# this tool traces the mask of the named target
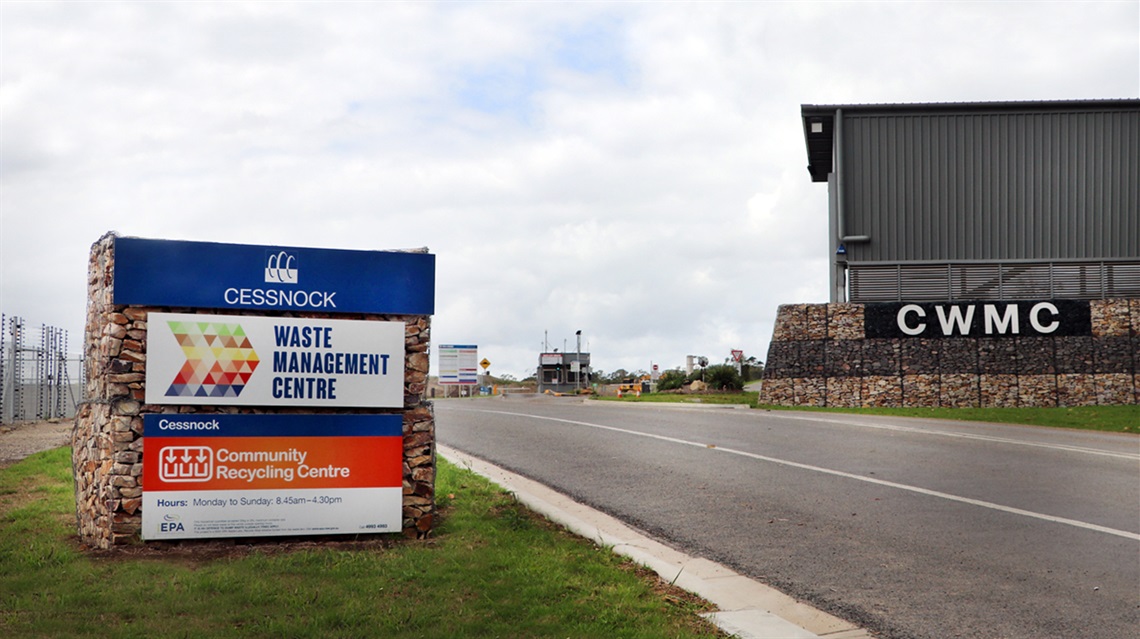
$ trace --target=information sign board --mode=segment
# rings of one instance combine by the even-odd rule
[[[149,404],[349,407],[403,407],[404,394],[404,322],[392,322],[161,313],[148,314],[148,351],[145,401]]]
[[[146,445],[144,452],[142,536],[144,540],[326,534],[349,534],[399,532],[402,524],[402,417],[398,415],[318,415],[144,414]]]
[[[439,350],[439,384],[444,385],[461,385],[465,384],[474,385],[478,380],[478,350],[477,345],[440,345]]]

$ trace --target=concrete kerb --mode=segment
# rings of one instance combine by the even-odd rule
[[[687,555],[652,539],[614,518],[586,506],[541,484],[449,447],[437,444],[438,453],[457,465],[467,468],[515,494],[521,503],[575,533],[653,570],[662,578],[713,603],[720,610],[705,615],[712,623],[741,639],[870,639],[872,635],[850,623],[814,608],[712,561]]]

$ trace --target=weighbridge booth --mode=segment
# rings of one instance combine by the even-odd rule
[[[89,263],[85,346],[87,399],[78,412],[72,441],[78,530],[86,545],[102,548],[135,541],[398,533],[415,538],[430,535],[434,518],[435,444],[433,412],[424,398],[429,363],[430,321],[434,308],[434,256],[425,251],[361,251],[144,239],[107,234],[93,245]]]
[[[1134,404],[1140,401],[1140,99],[1115,100],[877,105],[803,105],[801,111],[810,179],[828,188],[830,304],[787,304],[780,307],[768,355],[761,401],[784,405],[843,406],[1056,406]]]

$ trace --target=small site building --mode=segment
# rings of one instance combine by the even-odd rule
[[[574,352],[559,352],[555,351],[541,354],[536,376],[538,383],[538,392],[571,393],[581,390],[590,388],[590,353]]]

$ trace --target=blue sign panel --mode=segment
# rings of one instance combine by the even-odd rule
[[[322,414],[318,415],[288,414],[259,415],[250,414],[189,413],[185,414],[144,414],[144,428],[148,437],[343,437],[383,436],[388,437],[401,437],[403,421],[402,415],[390,414]]]
[[[435,256],[426,253],[344,250],[230,244],[119,237],[115,243],[114,304],[223,309],[245,309],[265,311],[315,311],[325,313],[359,313],[413,315],[432,315],[434,311]]]

